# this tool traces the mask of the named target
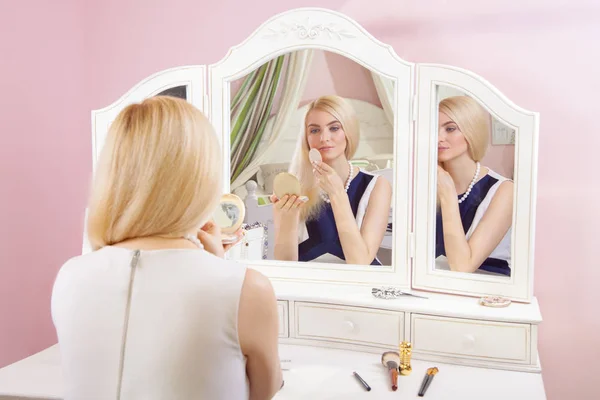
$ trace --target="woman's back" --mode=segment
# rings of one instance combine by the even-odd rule
[[[246,271],[244,266],[217,257],[203,250],[188,249],[142,250],[136,263],[134,250],[109,246],[92,253],[71,259],[63,266],[56,279],[52,297],[52,315],[59,339],[66,386],[66,399],[119,399],[123,400],[144,399],[245,399],[249,396],[245,359],[238,340],[238,313],[240,297]]]

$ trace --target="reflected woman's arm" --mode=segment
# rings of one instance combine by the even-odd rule
[[[350,205],[348,198],[345,194],[334,195],[331,199],[331,203],[340,240],[347,264],[371,264],[376,256],[386,231],[391,201],[391,186],[385,178],[379,178],[376,183],[370,198],[361,229],[359,230]]]
[[[294,195],[290,196],[286,195],[279,199],[273,194],[270,199],[273,203],[274,229],[274,236],[275,240],[274,247],[274,257],[276,260],[293,261],[298,261],[298,227],[301,208],[304,203],[299,197]]]
[[[497,246],[508,231],[512,223],[513,199],[513,184],[510,180],[501,184],[479,224],[468,241],[461,221],[456,191],[453,184],[443,185],[450,177],[448,173],[438,166],[438,192],[442,216],[445,250],[449,266],[452,271],[467,272],[472,272],[476,271]]]

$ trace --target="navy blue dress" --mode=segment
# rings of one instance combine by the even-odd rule
[[[507,180],[507,179],[490,170],[488,174],[478,181],[473,187],[468,197],[463,202],[459,204],[459,210],[465,235],[469,238],[481,219],[501,183]],[[478,269],[502,275],[511,276],[511,271],[510,265],[511,257],[510,244],[511,234],[510,228],[500,243]],[[442,256],[446,255],[441,211],[439,209],[436,220],[436,258]],[[462,194],[457,197],[462,197]]]
[[[344,255],[337,229],[332,208],[329,203],[325,203],[317,218],[306,222],[306,229],[308,233],[308,238],[300,243],[298,247],[298,257],[299,261],[311,261],[322,256],[332,256],[333,259],[337,259],[341,262],[345,261]],[[371,192],[366,190],[375,176],[370,174],[360,171],[352,180],[347,192],[354,217],[356,218],[359,210],[359,206],[365,194],[369,196]],[[371,265],[382,265],[376,257],[371,263]]]

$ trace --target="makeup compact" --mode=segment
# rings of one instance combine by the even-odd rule
[[[235,242],[239,239],[234,233],[239,230],[245,217],[245,205],[241,199],[241,198],[234,194],[224,194],[221,198],[218,206],[213,215],[214,222],[220,227],[222,235],[222,242],[226,244]]]
[[[301,186],[299,181],[296,176],[290,173],[286,172],[282,172],[275,176],[273,183],[273,189],[274,193],[277,197],[279,199],[286,195],[294,195],[299,196],[305,200],[305,201],[309,199],[305,196],[301,196]]]
[[[290,173],[286,172],[281,172],[275,176],[273,183],[273,190],[275,195],[280,199],[287,194],[288,195],[300,195],[301,191],[301,186],[299,181],[296,176]]]

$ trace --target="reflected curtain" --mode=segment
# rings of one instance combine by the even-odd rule
[[[374,72],[371,72],[375,87],[382,105],[386,118],[391,126],[394,126],[394,85],[393,81],[378,74]]]
[[[230,157],[230,171],[231,181],[234,181],[247,166],[252,158],[261,139],[267,122],[272,110],[273,102],[279,83],[285,59],[289,55],[282,55],[266,63],[248,75],[231,103],[231,123],[232,129],[230,135],[231,150]]]
[[[289,57],[284,81],[282,85],[283,91],[280,102],[280,107],[274,119],[268,138],[263,138],[262,143],[258,146],[264,132],[263,131],[255,145],[259,147],[251,154],[251,161],[245,164],[240,172],[232,176],[231,183],[231,191],[243,185],[258,171],[259,167],[268,156],[276,149],[281,137],[280,133],[285,126],[289,123],[293,113],[297,110],[305,88],[314,52],[313,50],[300,50],[285,55]],[[246,82],[245,82],[238,93],[242,92]],[[232,116],[233,114],[233,106],[236,105],[235,99],[232,105]],[[269,115],[265,116],[265,124],[268,119]]]

